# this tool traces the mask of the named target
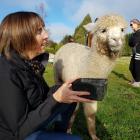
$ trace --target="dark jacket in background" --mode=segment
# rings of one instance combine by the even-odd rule
[[[51,93],[52,93],[43,78],[42,75],[36,75],[33,71],[25,62],[16,52],[13,52],[10,60],[7,60],[2,54],[0,57],[0,140],[22,140],[28,135],[34,131],[48,119],[51,114],[55,111],[56,107],[59,103],[54,100]]]
[[[132,49],[132,57],[131,59],[129,68],[131,73],[133,77],[136,82],[140,82],[140,30],[137,30],[136,32],[131,35],[129,41],[129,45]]]

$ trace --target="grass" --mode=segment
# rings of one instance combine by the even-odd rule
[[[131,77],[129,70],[129,64],[130,58],[126,57],[121,57],[117,62],[116,66],[112,72],[109,76],[108,81],[108,88],[107,93],[104,100],[99,102],[98,103],[98,111],[96,115],[96,124],[97,136],[102,140],[140,140],[140,88],[135,88],[128,85],[128,81],[132,78]],[[73,127],[73,133],[77,134],[83,137],[84,140],[90,140],[88,133],[85,118],[82,109],[82,105],[81,105]],[[52,85],[54,82],[52,76],[53,78],[53,73],[52,66],[53,65],[49,64],[46,71],[45,75],[44,75],[46,80],[47,80],[49,85]]]

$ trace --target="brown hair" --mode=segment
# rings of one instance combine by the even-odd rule
[[[37,14],[33,12],[16,12],[8,15],[4,18],[0,25],[0,52],[7,56],[11,56],[10,55],[11,50],[15,50],[20,54],[25,54],[23,53],[27,50],[34,50],[37,44],[36,37],[37,32],[40,27],[40,26],[44,26],[44,23],[41,17]]]
[[[140,28],[140,21],[137,19],[133,19],[129,22],[131,23],[135,23],[139,26],[137,27]]]
[[[133,19],[129,22],[140,24],[140,21],[137,19]]]

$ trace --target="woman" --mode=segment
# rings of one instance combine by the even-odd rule
[[[129,45],[132,49],[132,57],[131,59],[129,68],[132,75],[133,79],[130,84],[135,87],[140,87],[140,21],[138,19],[134,19],[130,21],[130,25],[132,29],[134,32],[130,37],[129,41]]]
[[[82,95],[89,95],[89,92],[79,92],[71,90],[71,86],[73,81],[69,81],[60,86],[61,85],[56,85],[51,88],[49,88],[47,84],[44,80],[42,75],[44,70],[44,66],[40,63],[48,58],[48,54],[44,53],[44,49],[48,39],[48,35],[45,29],[44,22],[38,14],[31,12],[16,12],[6,16],[1,23],[0,28],[0,50],[1,54],[0,59],[0,120],[0,140],[57,140],[64,140],[80,140],[79,136],[67,135],[66,132],[68,125],[69,120],[75,108],[77,102],[91,102],[90,100],[80,97]],[[46,129],[54,123],[54,132],[50,133],[42,129]],[[59,131],[62,133],[55,133]]]

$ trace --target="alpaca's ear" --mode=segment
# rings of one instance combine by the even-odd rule
[[[91,32],[93,30],[95,23],[91,22],[93,23],[89,23],[85,25],[82,26],[87,30],[85,31]]]

